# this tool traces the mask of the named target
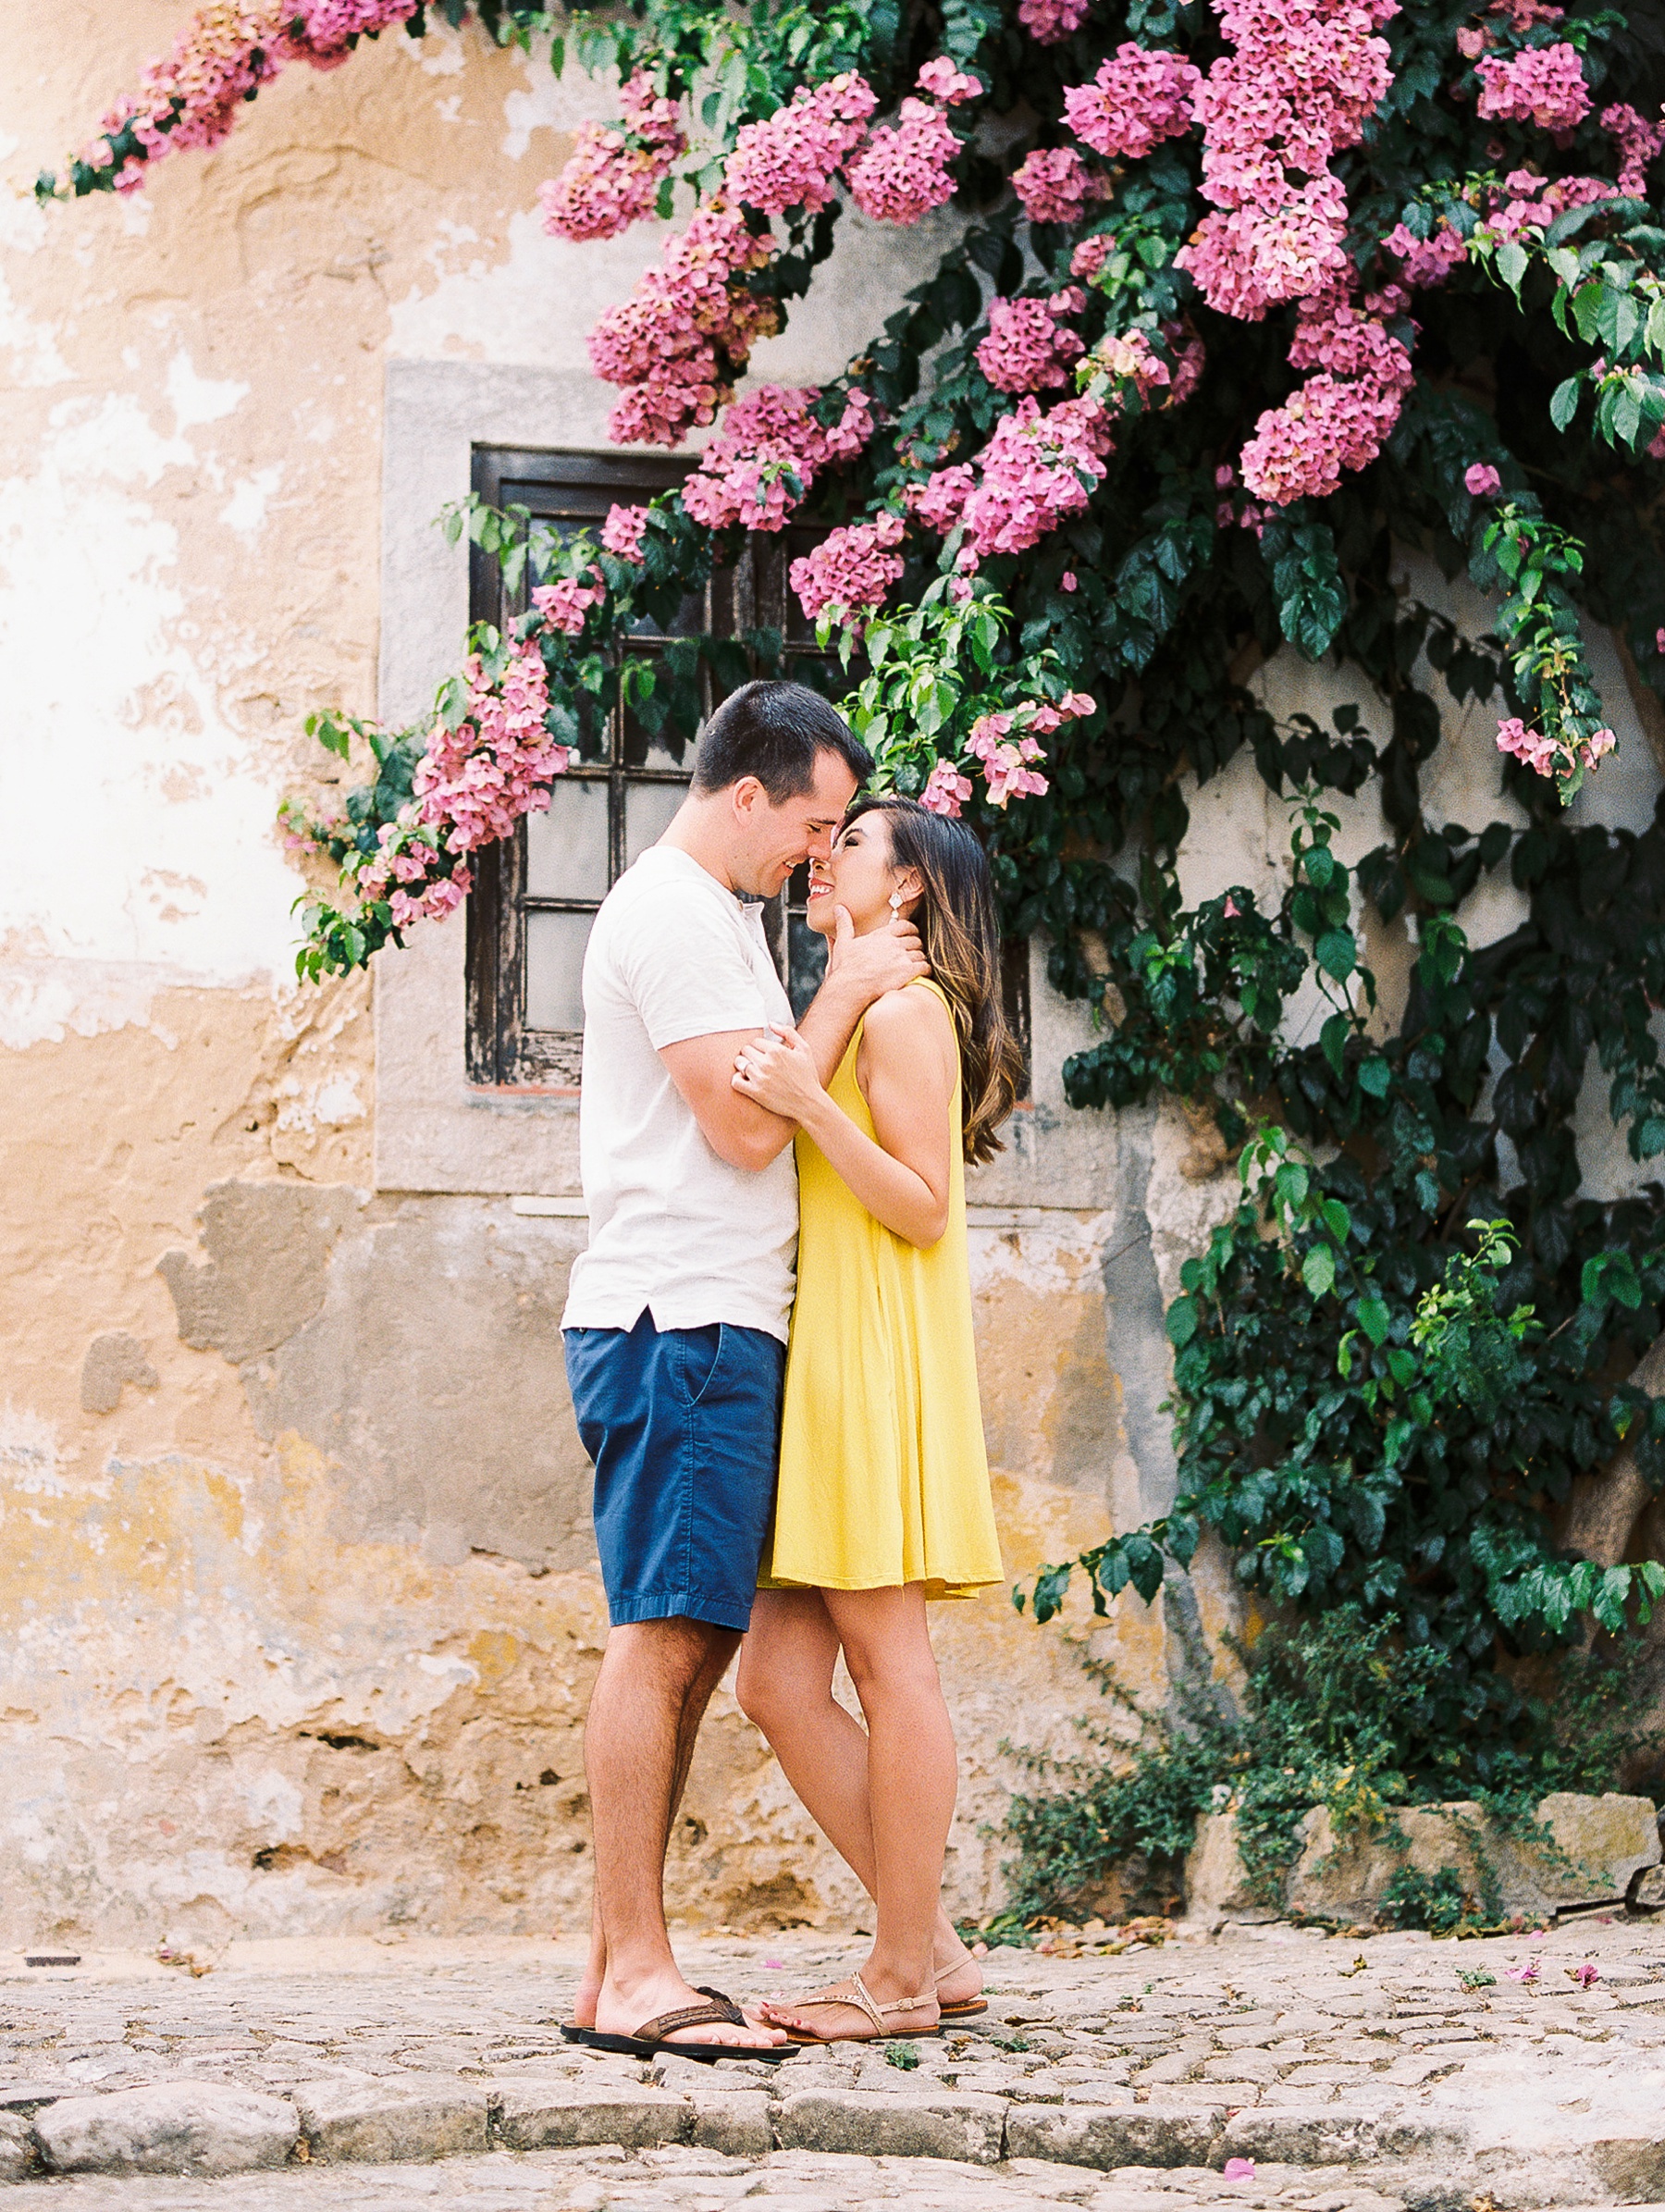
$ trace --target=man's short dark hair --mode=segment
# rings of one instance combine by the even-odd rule
[[[756,777],[774,806],[812,790],[818,755],[828,750],[840,756],[861,787],[873,772],[873,760],[830,703],[813,689],[793,681],[758,679],[748,683],[722,701],[699,739],[693,779],[695,790],[709,795],[730,787],[746,776]]]

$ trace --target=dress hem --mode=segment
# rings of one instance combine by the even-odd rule
[[[760,1576],[757,1588],[761,1591],[824,1588],[842,1592],[906,1588],[917,1581],[924,1584],[927,1601],[974,1600],[984,1589],[1004,1586],[1004,1572],[997,1576],[957,1578],[934,1576],[917,1576],[879,1582],[858,1582],[830,1576],[799,1578],[782,1575]]]

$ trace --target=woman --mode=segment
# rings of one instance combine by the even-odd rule
[[[739,1669],[738,1700],[768,1737],[796,1791],[877,1902],[872,1951],[858,1975],[790,2006],[763,2005],[762,2014],[798,2041],[819,2043],[931,2033],[943,2016],[983,2010],[980,1970],[940,1907],[944,1857],[956,1788],[956,1748],[927,1628],[926,1600],[968,1597],[1003,1578],[979,1408],[965,1220],[964,1167],[1001,1149],[993,1131],[1012,1108],[1020,1060],[1001,1007],[998,939],[988,861],[971,831],[899,797],[857,799],[825,863],[811,870],[808,924],[830,937],[841,907],[862,934],[902,914],[919,926],[934,975],[873,1004],[825,1091],[809,1051],[791,1034],[750,1047],[737,1060],[734,1086],[796,1124],[800,1217],[797,1292],[787,1363],[777,1517]],[[868,1723],[866,1733],[832,1694],[841,1647]]]

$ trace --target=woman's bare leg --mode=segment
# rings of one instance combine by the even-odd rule
[[[808,1793],[804,1799],[859,1874],[876,1897],[875,1940],[862,1976],[876,2003],[885,2008],[917,1996],[922,2001],[887,2014],[886,2032],[903,2034],[934,2024],[938,2008],[934,1981],[943,1861],[957,1783],[953,1735],[928,1634],[922,1585],[901,1588],[819,1594],[832,1636],[818,1624],[804,1594],[793,1593],[794,1613],[778,1625],[781,1671],[761,1697],[756,1686],[772,1637],[752,1655],[751,1700],[779,1724],[790,1703],[817,1720],[808,1726],[789,1720],[781,1732],[793,1748],[787,1772],[801,1761],[811,1789],[832,1817],[826,1820]],[[830,1718],[832,1662],[841,1645],[867,1719],[865,1775],[857,1755],[861,1733],[847,1714],[848,1736]],[[871,2033],[861,2014],[817,2004],[814,2016],[768,2007],[765,2017],[820,2033]],[[816,1749],[833,1754],[818,1774],[810,1772]],[[865,1779],[866,1849],[859,1831]]]
[[[792,1787],[871,1897],[878,1881],[869,1796],[869,1735],[832,1693],[841,1637],[819,1590],[759,1591],[741,1653],[736,1687],[738,1702],[769,1740]],[[942,1995],[950,2002],[973,1997],[981,1987],[981,1971],[938,1903],[933,1932],[933,1971],[943,1976]]]

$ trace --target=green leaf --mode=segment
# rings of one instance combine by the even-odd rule
[[[1391,1081],[1391,1067],[1386,1059],[1375,1057],[1362,1062],[1358,1070],[1358,1080],[1361,1087],[1368,1094],[1379,1100],[1387,1096]]]
[[[1597,334],[1597,319],[1601,307],[1605,289],[1598,280],[1585,284],[1573,297],[1573,311],[1580,336],[1587,342],[1593,340]]]
[[[1328,930],[1317,937],[1314,946],[1314,954],[1321,968],[1338,982],[1344,982],[1352,972],[1356,964],[1356,942],[1350,930],[1339,928]]]
[[[1177,1349],[1181,1349],[1194,1339],[1200,1323],[1200,1315],[1196,1302],[1192,1298],[1181,1296],[1168,1308],[1166,1325],[1169,1340]]]
[[[1358,1313],[1360,1325],[1374,1345],[1380,1347],[1386,1340],[1390,1324],[1390,1316],[1385,1302],[1373,1294],[1360,1299]]]
[[[1336,1275],[1336,1254],[1333,1247],[1326,1243],[1317,1243],[1309,1249],[1302,1265],[1301,1275],[1305,1289],[1315,1298],[1324,1296],[1333,1290]]]
[[[1310,1180],[1308,1168],[1300,1162],[1286,1162],[1276,1169],[1274,1180],[1276,1197],[1288,1207],[1299,1207],[1306,1198]]]
[[[1629,292],[1603,285],[1595,317],[1596,334],[1615,355],[1623,356],[1641,327],[1641,315]]]
[[[1549,411],[1553,426],[1559,431],[1565,431],[1576,415],[1584,387],[1584,378],[1582,373],[1575,373],[1558,385],[1551,398]]]
[[[1520,287],[1530,266],[1528,253],[1515,240],[1504,241],[1497,251],[1497,265],[1501,278],[1518,297]]]

